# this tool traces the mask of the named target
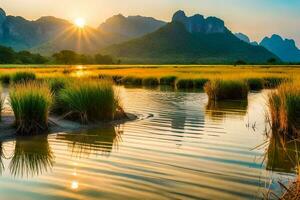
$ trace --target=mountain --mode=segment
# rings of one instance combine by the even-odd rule
[[[41,53],[45,55],[49,55],[55,52],[65,49],[73,50],[82,53],[93,53],[98,51],[99,49],[112,44],[127,40],[125,37],[118,34],[106,33],[94,28],[88,27],[81,29],[76,27],[71,23],[69,21],[49,16],[40,18],[40,19],[34,21],[30,21],[18,16],[7,16],[4,10],[0,8],[0,45],[11,47],[15,50],[19,51],[22,50],[29,50],[36,53]]]
[[[251,42],[250,38],[246,35],[242,33],[235,33],[234,35],[241,40],[247,43],[252,45],[256,46],[260,45],[255,41]]]
[[[136,38],[155,31],[166,24],[166,22],[154,19],[155,18],[150,17],[136,16],[132,16],[124,17],[124,16],[120,14],[112,17],[108,19],[103,23],[100,25],[98,29],[104,32],[117,34],[122,35],[128,38]]]
[[[275,34],[270,37],[266,37],[261,41],[260,45],[264,47],[275,54],[276,55],[282,60],[286,62],[300,62],[300,51],[297,47],[294,40],[290,39],[284,39],[280,36]]]
[[[276,56],[264,48],[257,46],[253,46],[242,41],[235,36],[227,29],[222,20],[214,17],[205,18],[200,15],[195,15],[191,17],[187,17],[183,11],[177,11],[174,15],[171,23],[169,23],[156,31],[139,38],[135,39],[103,49],[102,52],[119,57],[125,62],[140,63],[144,62],[145,63],[230,63],[235,62],[238,60],[243,60],[247,62],[254,63],[266,62],[269,58],[275,58],[279,60]]]

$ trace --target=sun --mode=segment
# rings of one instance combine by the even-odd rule
[[[86,24],[86,23],[85,19],[81,18],[77,18],[76,20],[75,18],[75,25],[79,28],[84,28]]]

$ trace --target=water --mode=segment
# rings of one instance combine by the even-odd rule
[[[281,192],[277,181],[286,181],[294,178],[295,162],[288,160],[284,152],[279,148],[275,139],[268,141],[265,133],[267,125],[265,118],[266,107],[265,102],[265,93],[250,93],[248,102],[225,102],[217,104],[210,103],[204,93],[178,92],[142,89],[129,89],[121,88],[119,93],[122,98],[125,110],[139,116],[138,120],[117,126],[108,125],[95,130],[69,134],[63,133],[58,133],[47,136],[39,136],[31,138],[18,138],[14,141],[1,142],[0,151],[1,155],[0,166],[0,199],[32,199],[36,200],[45,199],[184,199],[259,199],[270,189],[276,193]]]

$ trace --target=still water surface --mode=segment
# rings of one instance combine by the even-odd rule
[[[277,140],[266,138],[266,130],[267,124],[265,118],[266,107],[265,98],[265,92],[249,94],[248,102],[224,102],[217,104],[209,103],[205,94],[200,92],[178,92],[143,89],[130,89],[120,88],[120,92],[125,110],[139,116],[138,120],[117,126],[107,126],[96,130],[74,133],[61,133],[30,138],[18,138],[14,141],[0,142],[0,199],[32,199],[36,200],[45,199],[83,199],[195,199],[259,199],[266,193],[269,188],[275,192],[281,192],[277,181],[285,181],[294,177],[295,163],[286,159],[286,155],[276,146]],[[286,162],[278,162],[279,159]]]

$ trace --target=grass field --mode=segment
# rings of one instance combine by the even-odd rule
[[[37,78],[67,76],[79,77],[92,76],[97,77],[100,75],[127,77],[141,77],[139,78],[155,77],[159,79],[166,76],[173,76],[178,78],[176,79],[197,79],[201,78],[210,79],[214,78],[229,79],[238,79],[261,78],[271,77],[292,78],[300,76],[300,66],[248,66],[217,65],[213,66],[201,65],[69,65],[0,65],[0,75],[14,73],[17,71],[32,71],[37,74]]]

